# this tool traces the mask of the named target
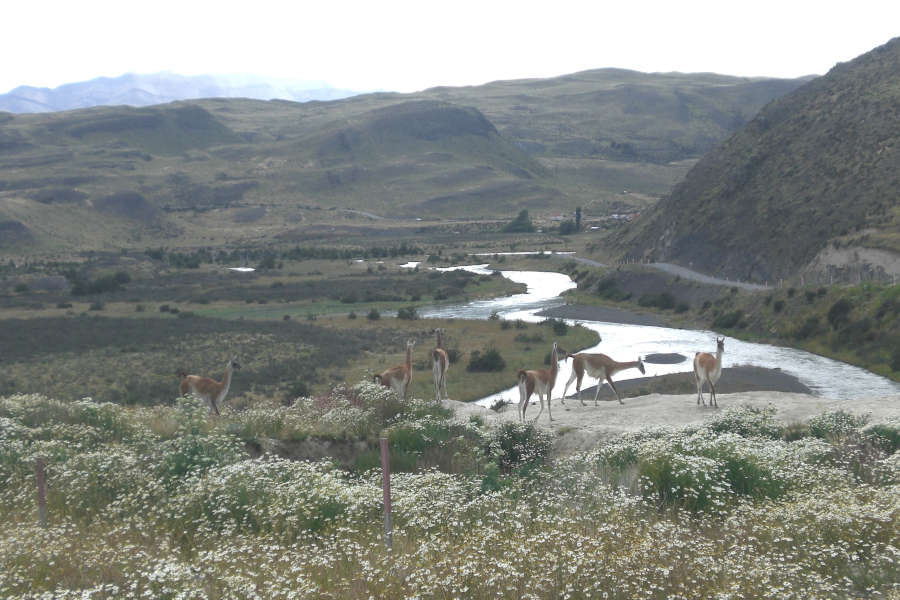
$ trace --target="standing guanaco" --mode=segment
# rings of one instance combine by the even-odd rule
[[[717,350],[715,356],[709,353],[701,352],[696,353],[693,363],[694,372],[698,395],[697,404],[707,405],[702,395],[702,387],[705,382],[709,382],[710,392],[710,406],[718,407],[716,398],[715,385],[718,381],[721,375],[722,367],[722,356],[724,352],[724,344],[725,338],[717,338]]]
[[[407,341],[406,358],[404,364],[394,366],[386,370],[380,374],[375,374],[373,378],[375,382],[392,389],[403,399],[405,399],[408,386],[411,380],[412,372],[411,354],[416,341],[411,339]]]
[[[535,423],[542,413],[544,406],[544,395],[547,395],[547,403],[549,420],[552,421],[552,413],[550,409],[550,402],[558,371],[558,343],[554,342],[550,358],[550,367],[546,369],[530,370],[519,370],[518,375],[518,384],[520,395],[519,411],[520,415],[520,420],[524,422],[529,399],[534,392],[538,394],[541,404],[541,409],[535,419]]]
[[[223,401],[229,390],[233,371],[241,369],[235,355],[227,364],[222,381],[217,381],[208,377],[187,374],[184,370],[178,370],[177,375],[181,380],[179,389],[182,396],[191,393],[202,399],[209,405],[210,413],[220,414],[218,409],[217,404]]]
[[[441,389],[445,399],[449,398],[447,390],[446,375],[449,368],[449,357],[442,345],[442,328],[435,329],[436,337],[436,346],[432,351],[433,373],[436,399],[437,403],[441,401]]]

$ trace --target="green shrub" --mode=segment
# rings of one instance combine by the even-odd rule
[[[794,333],[794,337],[801,340],[810,338],[816,335],[820,332],[820,321],[818,316],[809,316],[803,325],[796,329]]]
[[[379,320],[381,315],[380,314],[378,310],[374,308],[372,308],[367,315],[367,319],[372,320]]]
[[[249,457],[240,439],[234,435],[217,433],[204,434],[198,433],[187,433],[161,443],[158,448],[156,461],[157,475],[164,481],[177,485],[186,475],[202,473],[214,467],[236,463]]]
[[[639,297],[638,304],[645,307],[655,307],[668,310],[673,308],[677,305],[674,296],[666,291],[658,294],[644,294]]]
[[[736,310],[736,311],[725,313],[715,318],[713,322],[712,327],[716,329],[729,329],[740,325],[744,314],[742,310]]]
[[[552,438],[550,433],[536,427],[530,423],[526,424],[506,422],[493,431],[486,444],[485,453],[492,458],[503,472],[510,472],[516,469],[528,469],[543,463],[550,451],[552,444]]]
[[[491,347],[482,352],[476,349],[470,353],[470,359],[467,367],[467,371],[474,372],[499,372],[505,370],[506,364],[499,351],[495,347]]]
[[[533,232],[535,229],[527,210],[522,209],[514,220],[510,222],[502,228],[502,231],[508,233],[526,233]]]
[[[562,319],[547,319],[540,324],[545,325],[550,325],[555,335],[560,336],[566,336],[568,332],[568,326],[566,322]]]
[[[560,223],[559,228],[559,235],[570,235],[578,231],[575,221],[571,220],[565,220]]]
[[[868,423],[869,419],[867,415],[858,416],[842,410],[835,411],[827,411],[810,419],[807,424],[810,435],[822,439],[826,439],[844,436],[853,431],[864,426]]]
[[[849,321],[849,314],[853,307],[852,303],[848,300],[843,298],[834,303],[829,310],[827,314],[827,318],[833,329],[837,329]]]
[[[497,491],[504,487],[504,483],[501,478],[499,466],[494,462],[490,462],[483,468],[483,476],[481,484],[481,490],[486,492]]]
[[[807,437],[810,435],[808,426],[804,423],[795,422],[787,425],[782,428],[782,439],[785,441],[796,441]]]
[[[411,453],[420,453],[430,446],[446,441],[449,436],[449,428],[447,423],[438,421],[426,420],[428,421],[403,424],[392,427],[389,433],[389,438],[391,451],[401,451]]]
[[[653,502],[661,508],[675,506],[694,511],[701,511],[714,507],[725,486],[721,477],[717,477],[716,463],[713,459],[687,456],[677,453],[657,453],[642,458],[638,465],[638,473],[641,493],[645,500]]]
[[[744,496],[755,498],[777,498],[782,497],[788,486],[787,482],[775,476],[772,471],[763,461],[752,455],[739,452],[734,449],[723,449],[713,456],[723,463],[724,475],[733,493]]]
[[[842,328],[833,334],[832,341],[832,345],[842,348],[851,347],[857,347],[866,342],[876,340],[877,332],[872,329],[873,323],[870,318],[866,317],[857,321],[849,322]]]
[[[351,500],[345,493],[345,478],[325,463],[310,463],[274,458],[261,461],[244,461],[239,468],[221,467],[214,468],[187,491],[173,500],[173,523],[192,530],[201,527],[234,533],[269,534],[285,542],[291,542],[308,532],[318,532],[348,513],[351,502],[357,502],[353,509],[360,517],[377,515],[378,505],[374,494],[366,505],[366,499]]]
[[[617,280],[612,276],[605,276],[598,281],[595,288],[595,293],[600,297],[615,301],[623,301],[630,298],[631,294],[619,289]]]
[[[758,408],[747,405],[743,405],[735,407],[728,407],[706,425],[709,430],[718,433],[733,433],[745,437],[761,437],[771,439],[778,439],[782,437],[782,430],[775,420],[776,409],[771,405],[764,408]]]
[[[900,422],[895,422],[891,423],[877,423],[865,428],[864,432],[874,437],[879,445],[889,454],[895,453],[900,447]]]
[[[774,302],[773,306],[773,310],[775,313],[779,313],[784,309],[785,305],[785,301],[779,299]]]
[[[65,515],[78,519],[94,519],[106,510],[109,505],[126,496],[147,487],[150,480],[150,474],[143,469],[140,457],[130,449],[117,448],[114,452],[107,448],[99,451],[79,454],[64,463],[49,470],[47,485],[48,493],[48,512],[52,515]],[[120,508],[131,505],[132,512],[144,508],[133,503],[119,503]]]
[[[412,306],[400,308],[397,313],[397,318],[407,320],[414,320],[418,318],[416,307]]]

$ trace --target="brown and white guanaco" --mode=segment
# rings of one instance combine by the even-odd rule
[[[584,402],[581,398],[581,391],[582,381],[585,374],[598,379],[594,401],[597,407],[600,390],[604,379],[608,382],[620,404],[624,404],[619,395],[611,378],[614,374],[630,368],[637,368],[641,373],[645,374],[644,364],[639,356],[638,361],[628,362],[618,362],[601,353],[579,353],[567,355],[566,359],[573,358],[573,371],[565,387],[561,402],[564,403],[568,386],[576,379],[577,398],[584,407]]]
[[[405,363],[391,367],[380,374],[375,374],[373,377],[374,382],[394,390],[402,399],[406,399],[406,392],[412,376],[412,369],[411,354],[416,341],[411,339],[407,343]]]
[[[210,413],[220,414],[217,405],[223,401],[229,390],[233,371],[241,369],[235,355],[227,364],[222,381],[217,381],[208,377],[187,374],[184,370],[178,370],[177,375],[181,380],[179,389],[182,396],[192,394],[202,399],[208,404]]]
[[[433,373],[436,399],[437,403],[441,401],[441,389],[445,399],[449,398],[447,390],[446,375],[449,368],[449,358],[448,354],[442,345],[442,328],[435,329],[436,339],[436,346],[432,351]]]
[[[722,356],[724,352],[724,344],[725,338],[717,338],[717,350],[715,356],[709,353],[701,352],[696,353],[693,363],[694,372],[698,395],[697,404],[707,405],[702,395],[702,388],[704,383],[708,383],[710,388],[710,406],[718,407],[716,397],[715,386],[721,376],[722,366]]]
[[[519,370],[518,375],[518,386],[520,394],[519,410],[520,414],[520,420],[524,422],[529,400],[532,394],[537,392],[541,403],[541,408],[535,420],[536,423],[544,408],[544,395],[547,395],[547,403],[549,420],[552,421],[552,413],[550,409],[550,402],[558,371],[558,343],[554,342],[550,358],[550,367],[545,369],[531,370]]]

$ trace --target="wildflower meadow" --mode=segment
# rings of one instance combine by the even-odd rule
[[[317,398],[301,398],[292,406],[259,407],[210,419],[201,404],[187,397],[170,406],[130,407],[90,401],[61,402],[34,394],[0,398],[0,598],[461,598],[900,598],[900,421],[870,423],[864,414],[825,413],[808,424],[777,425],[772,411],[735,407],[702,427],[646,430],[618,438],[588,451],[551,460],[552,433],[527,424],[492,425],[479,418],[460,420],[449,410],[421,400],[402,401],[375,385],[363,383]],[[353,461],[300,460],[257,449],[319,439],[357,449]],[[393,544],[385,544],[380,467],[372,457],[380,435],[391,440]],[[42,456],[47,466],[47,524],[39,524],[34,464]]]

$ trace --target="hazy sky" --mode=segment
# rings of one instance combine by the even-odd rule
[[[414,91],[437,85],[475,85],[498,79],[554,76],[593,68],[616,67],[645,71],[714,72],[733,75],[790,77],[824,73],[836,63],[849,60],[900,34],[900,0],[856,0],[852,2],[771,0],[663,1],[554,0],[546,2],[473,0],[366,1],[344,0],[249,1],[157,0],[150,2],[77,0],[15,1],[4,3],[0,55],[0,94],[18,85],[49,86],[130,72],[145,73],[168,71],[189,75],[207,73],[248,73],[285,79],[324,81],[334,86],[358,90]]]

